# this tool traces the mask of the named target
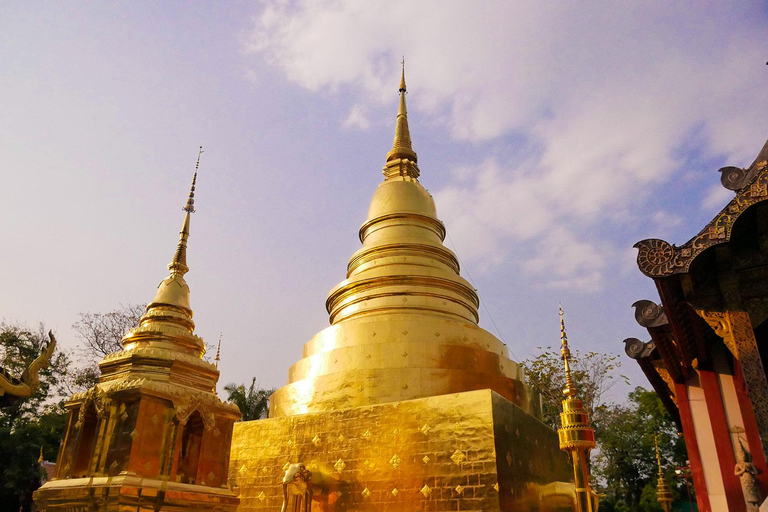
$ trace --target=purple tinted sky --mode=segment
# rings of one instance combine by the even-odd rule
[[[505,340],[517,361],[558,342],[557,302],[564,305],[573,346],[621,354],[633,383],[647,385],[634,364],[623,356],[623,338],[642,335],[629,306],[639,298],[656,298],[652,284],[635,268],[633,242],[651,236],[683,244],[733,196],[719,185],[719,166],[748,166],[766,139],[767,75],[766,8],[757,2],[698,2],[695,6],[662,2],[618,2],[599,8],[575,2],[544,9],[536,2],[387,1],[269,1],[261,2],[4,3],[0,8],[0,155],[0,238],[2,245],[0,316],[7,322],[46,323],[70,349],[77,343],[71,328],[79,312],[112,310],[122,303],[149,301],[173,252],[198,145],[205,146],[189,249],[189,281],[198,333],[212,344],[223,331],[222,383],[258,380],[264,386],[282,386],[305,341],[326,325],[325,294],[342,279],[392,139],[401,55],[407,57],[409,120],[424,184],[433,194],[450,236],[447,245],[458,252],[484,303],[481,324]]]

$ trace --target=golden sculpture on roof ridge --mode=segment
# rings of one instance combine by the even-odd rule
[[[561,306],[559,310],[561,337],[561,357],[564,364],[566,379],[563,392],[566,397],[562,403],[561,426],[558,430],[560,449],[570,453],[574,471],[576,500],[577,512],[594,512],[593,501],[598,497],[593,493],[589,480],[590,475],[588,466],[589,452],[596,447],[594,430],[589,423],[588,415],[581,399],[576,398],[578,391],[574,382],[570,365],[571,354],[564,322],[564,314]]]
[[[20,376],[16,377],[0,366],[0,407],[10,406],[19,400],[28,398],[33,395],[40,385],[39,374],[41,370],[49,367],[52,356],[56,346],[56,340],[52,332],[53,331],[49,331],[49,342],[42,349],[37,358],[24,370]]]

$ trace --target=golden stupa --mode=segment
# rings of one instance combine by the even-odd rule
[[[233,424],[241,416],[237,407],[218,398],[215,389],[219,374],[215,365],[203,360],[204,341],[194,334],[188,287],[184,277],[188,270],[186,258],[187,241],[190,233],[190,214],[194,212],[195,172],[176,251],[169,266],[170,275],[159,284],[155,297],[148,305],[139,326],[128,332],[122,340],[123,350],[106,356],[99,364],[101,376],[97,385],[86,392],[75,394],[64,404],[71,414],[57,460],[55,477],[34,492],[35,504],[40,511],[152,511],[169,510],[234,512],[238,499],[227,487],[228,458]]]
[[[419,181],[420,172],[408,129],[405,82],[403,73],[393,148],[387,154],[383,182],[378,186],[359,234],[363,246],[349,260],[346,279],[332,289],[325,304],[332,324],[305,344],[302,358],[289,369],[289,383],[272,394],[269,419],[236,423],[233,435],[229,483],[241,499],[239,510],[320,510],[324,511],[479,510],[487,511],[572,510],[574,503],[573,469],[559,448],[557,433],[540,422],[540,399],[524,382],[522,371],[507,355],[505,344],[477,325],[479,300],[472,286],[460,276],[458,258],[442,244],[446,229],[437,216],[434,200]]]

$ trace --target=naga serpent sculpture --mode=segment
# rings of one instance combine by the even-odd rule
[[[56,345],[56,339],[50,330],[48,334],[50,339],[49,343],[43,348],[40,354],[29,366],[22,374],[20,378],[12,376],[7,370],[0,368],[0,407],[10,406],[18,400],[31,396],[38,388],[40,384],[39,373],[41,369],[48,368],[53,353]]]

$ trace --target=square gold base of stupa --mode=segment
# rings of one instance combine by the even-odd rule
[[[144,478],[129,474],[122,474],[112,477],[75,478],[49,481],[34,493],[34,498],[37,509],[44,512],[124,512],[128,511],[135,512],[234,512],[238,503],[236,496],[227,488],[221,488],[187,484]]]
[[[230,486],[240,498],[239,512],[263,510],[280,511],[283,501],[282,481],[288,464],[303,463],[310,470],[315,487],[312,510],[340,512],[367,511],[549,511],[572,510],[573,471],[566,454],[559,450],[556,432],[494,392],[480,389],[470,392],[312,414],[236,423],[233,434],[229,480]]]

